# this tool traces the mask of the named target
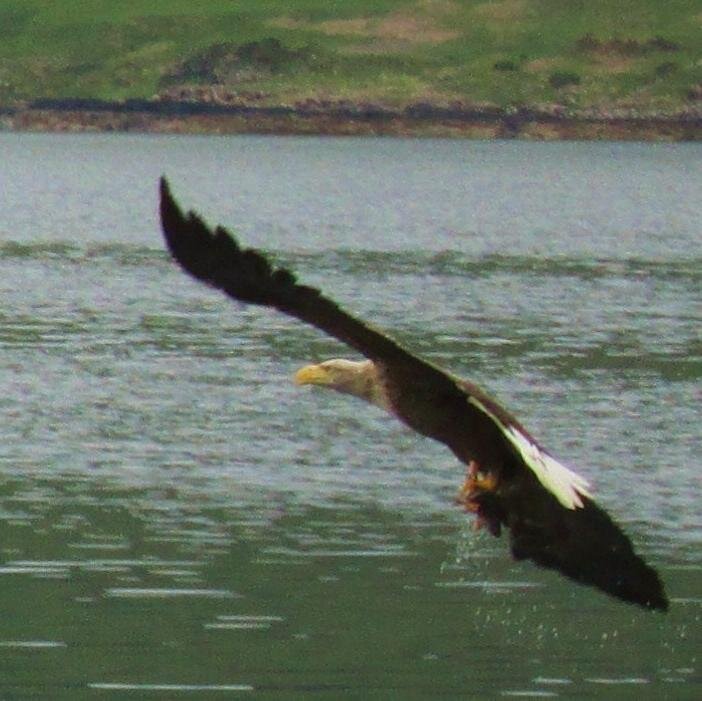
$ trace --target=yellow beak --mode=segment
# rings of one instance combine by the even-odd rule
[[[320,365],[311,364],[304,367],[297,371],[294,377],[295,384],[304,385],[310,384],[315,385],[323,385],[331,383],[330,373]]]

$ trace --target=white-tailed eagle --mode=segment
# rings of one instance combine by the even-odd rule
[[[317,289],[298,283],[294,274],[284,268],[275,268],[261,252],[240,247],[234,237],[221,226],[211,230],[195,213],[184,214],[171,196],[167,182],[162,178],[160,211],[164,235],[172,256],[186,272],[241,302],[271,307],[314,326],[358,351],[366,360],[330,360],[303,368],[295,375],[298,383],[322,386],[360,397],[385,409],[414,430],[446,445],[467,467],[467,475],[457,501],[495,536],[508,529],[511,553],[516,560],[528,559],[543,567],[554,569],[580,583],[592,585],[618,598],[651,609],[667,610],[668,602],[659,575],[635,553],[627,535],[593,499],[586,480],[554,459],[509,412],[473,383],[458,378],[406,350],[389,337],[346,312]]]

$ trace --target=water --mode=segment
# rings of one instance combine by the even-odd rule
[[[475,142],[225,137],[56,136],[3,134],[0,236],[0,412],[0,698],[18,698],[473,698],[508,697],[696,699],[702,697],[702,553],[701,467],[702,283],[702,148],[696,145],[482,143]],[[446,450],[410,433],[377,410],[345,397],[296,389],[289,378],[304,363],[346,353],[332,340],[270,311],[239,307],[184,277],[163,253],[156,216],[156,179],[168,173],[176,196],[214,221],[234,225],[242,236],[425,356],[483,384],[504,401],[556,455],[577,466],[664,579],[673,604],[667,616],[648,613],[508,558],[505,542],[474,531],[451,503],[464,471]]]

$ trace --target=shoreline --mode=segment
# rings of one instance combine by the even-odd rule
[[[506,109],[490,106],[470,106],[459,104],[444,106],[421,103],[395,108],[376,104],[310,100],[292,105],[267,105],[172,99],[130,100],[115,102],[90,99],[44,99],[21,105],[0,107],[0,131],[66,133],[99,132],[130,132],[174,134],[246,134],[428,137],[483,139],[574,140],[702,141],[702,112],[695,111],[674,115],[620,112],[568,112],[562,107]]]

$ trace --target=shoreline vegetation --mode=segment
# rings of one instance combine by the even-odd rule
[[[199,89],[197,95],[163,96],[152,99],[132,99],[113,101],[88,98],[45,98],[18,105],[0,107],[0,131],[14,131],[79,133],[88,132],[129,132],[179,134],[262,134],[295,135],[442,137],[486,139],[575,140],[702,141],[702,111],[690,110],[676,114],[642,113],[636,110],[569,110],[561,106],[507,108],[464,104],[436,105],[424,102],[398,107],[369,102],[338,101],[309,99],[289,105],[260,105],[241,100],[218,98],[214,91]]]
[[[699,140],[702,132],[702,16],[698,0],[638,0],[565,3],[561,0],[362,0],[344,3],[321,0],[242,2],[215,0],[195,5],[189,0],[126,0],[120,3],[48,3],[44,0],[4,0],[0,5],[0,130],[71,131],[132,131],[182,133],[243,133],[450,136],[471,138]]]

